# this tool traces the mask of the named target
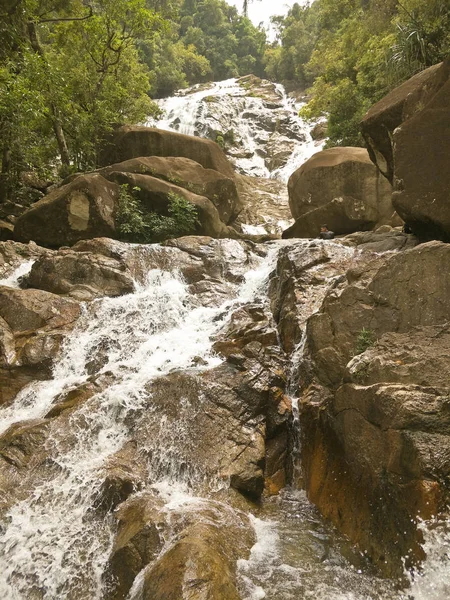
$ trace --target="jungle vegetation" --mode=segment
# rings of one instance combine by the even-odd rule
[[[305,6],[296,3],[285,17],[273,17],[277,38],[269,44],[264,30],[254,26],[244,13],[250,1],[243,4],[241,12],[223,0],[3,0],[0,9],[0,129],[1,187],[17,188],[21,173],[31,171],[41,178],[53,178],[96,166],[98,152],[106,135],[117,125],[138,123],[159,111],[153,99],[172,94],[176,89],[202,82],[240,76],[251,73],[285,83],[292,89],[308,90],[311,99],[302,112],[307,117],[328,116],[329,145],[361,145],[358,123],[366,110],[391,89],[418,71],[442,60],[450,51],[450,6],[447,0],[317,0]]]

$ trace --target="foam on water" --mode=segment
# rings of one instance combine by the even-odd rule
[[[32,259],[24,262],[19,265],[9,276],[3,279],[0,279],[0,286],[5,286],[15,288],[19,288],[20,279],[25,276],[28,275],[36,259]]]
[[[155,270],[149,273],[147,284],[128,296],[98,300],[87,306],[75,329],[65,342],[59,361],[55,364],[53,380],[32,385],[21,392],[11,406],[0,410],[4,429],[15,422],[43,417],[59,395],[88,381],[90,374],[88,364],[97,361],[97,376],[114,374],[113,382],[67,417],[64,428],[52,426],[45,449],[48,464],[54,465],[28,499],[19,501],[10,508],[0,526],[0,553],[3,563],[0,573],[0,597],[15,599],[29,598],[36,590],[45,599],[88,597],[93,599],[102,597],[102,575],[114,540],[110,516],[102,517],[93,509],[100,494],[102,479],[99,472],[109,457],[122,448],[129,437],[128,420],[144,405],[146,383],[175,369],[192,368],[192,358],[202,357],[202,371],[221,362],[212,351],[212,335],[219,330],[233,307],[254,297],[272,269],[276,253],[274,249],[272,259],[260,260],[260,266],[248,272],[245,281],[232,297],[218,308],[200,307],[179,274]],[[187,501],[187,492],[183,492],[183,502]]]
[[[424,536],[424,542],[423,547],[427,557],[421,568],[412,573],[407,574],[412,584],[401,600],[447,600],[450,596],[450,520],[424,523],[421,526]]]
[[[0,597],[15,600],[38,598],[45,600],[88,598],[95,600],[103,597],[103,575],[114,540],[113,519],[98,508],[102,495],[102,472],[110,457],[130,439],[130,420],[139,419],[140,411],[151,409],[145,388],[154,378],[178,369],[195,369],[194,357],[202,357],[202,370],[216,366],[221,360],[212,352],[212,340],[234,308],[245,302],[259,300],[266,303],[266,284],[280,248],[293,242],[274,243],[266,259],[255,257],[242,285],[236,286],[222,306],[214,308],[198,305],[179,273],[151,270],[145,285],[136,285],[136,293],[116,298],[105,298],[86,305],[75,329],[65,341],[51,381],[34,383],[20,393],[9,407],[0,408],[0,425],[4,430],[14,423],[43,417],[61,395],[90,381],[92,364],[98,380],[110,378],[108,385],[72,412],[51,423],[44,450],[45,464],[35,467],[44,475],[25,500],[20,498],[9,509],[0,525]],[[260,514],[250,516],[256,534],[256,542],[248,559],[238,561],[239,587],[243,600],[298,600],[312,598],[319,600],[444,600],[449,597],[450,565],[450,529],[444,524],[431,524],[424,529],[427,558],[420,572],[414,574],[410,589],[399,593],[390,584],[363,573],[343,558],[331,539],[331,535],[301,492],[291,492],[265,504]],[[168,513],[200,511],[207,500],[198,497],[187,480],[177,476],[176,470],[157,480],[147,482],[165,503],[164,510]],[[143,572],[136,578],[129,598],[139,598],[143,577]],[[336,260],[348,260],[351,252],[334,243]],[[225,515],[234,509],[217,502],[217,514]],[[168,434],[167,444],[158,449],[163,456],[172,443]],[[316,300],[311,300],[310,310],[315,310]],[[183,428],[183,415],[178,416]],[[300,343],[296,355],[303,350]]]

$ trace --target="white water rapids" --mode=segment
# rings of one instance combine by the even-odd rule
[[[100,352],[107,358],[98,372],[99,377],[114,372],[114,381],[71,415],[62,435],[59,429],[51,433],[46,449],[47,462],[53,465],[51,476],[35,488],[29,498],[19,501],[9,509],[0,527],[0,597],[16,600],[37,596],[47,599],[102,597],[102,576],[111,548],[114,533],[109,519],[100,519],[92,510],[101,480],[99,472],[107,459],[122,447],[130,435],[128,423],[145,402],[144,386],[152,379],[178,369],[194,369],[193,357],[202,357],[202,370],[222,362],[211,350],[212,335],[220,329],[232,308],[254,298],[273,266],[272,261],[262,261],[256,255],[243,284],[235,288],[235,296],[217,308],[200,307],[179,274],[156,270],[150,271],[146,285],[138,287],[136,293],[118,298],[105,298],[88,305],[76,328],[66,341],[51,381],[34,383],[20,393],[11,406],[1,409],[0,427],[4,430],[14,423],[43,417],[60,394],[89,381],[87,365]]]
[[[145,285],[137,285],[135,293],[117,298],[106,298],[87,304],[75,330],[67,338],[50,381],[34,383],[23,390],[9,407],[0,408],[0,425],[3,432],[13,423],[42,419],[60,395],[90,381],[89,363],[98,359],[97,380],[104,383],[101,390],[66,417],[65,427],[51,428],[45,446],[45,464],[35,466],[46,475],[25,499],[20,493],[0,524],[0,597],[6,600],[76,600],[82,599],[99,600],[105,597],[103,575],[112,546],[115,533],[111,516],[104,516],[93,508],[100,493],[102,470],[109,458],[131,438],[130,423],[149,402],[144,389],[152,379],[178,369],[196,369],[194,357],[202,358],[202,370],[217,365],[221,359],[212,352],[212,338],[223,326],[233,309],[248,301],[264,303],[267,279],[275,263],[280,242],[273,245],[268,258],[253,257],[242,285],[236,284],[230,298],[219,307],[200,306],[178,272],[150,271]],[[249,558],[238,561],[239,587],[243,600],[297,600],[313,598],[320,600],[448,600],[450,575],[450,537],[443,528],[426,529],[426,548],[428,556],[422,575],[417,577],[405,594],[351,564],[340,552],[341,542],[335,542],[335,535],[323,522],[301,492],[288,490],[280,498],[269,501],[251,518],[258,538]],[[195,485],[173,469],[172,477],[150,482],[162,491],[167,500],[166,510],[190,508],[203,501],[195,497]],[[28,269],[28,264],[11,276],[10,283],[16,284],[17,277]],[[128,597],[138,599],[140,577]],[[167,447],[161,446],[160,452],[163,457]],[[167,445],[172,442],[168,431]]]
[[[233,132],[234,143],[230,143],[226,148],[229,158],[239,172],[244,174],[287,181],[290,175],[304,162],[323,147],[323,143],[313,141],[310,134],[311,126],[298,116],[298,111],[302,105],[287,96],[284,87],[280,84],[272,84],[276,101],[269,102],[250,91],[236,79],[229,79],[180,91],[175,96],[157,101],[163,112],[163,118],[157,121],[151,120],[147,124],[163,129],[177,131],[184,134],[201,136],[215,140],[218,133],[223,136],[228,132]],[[273,145],[273,151],[280,159],[278,163],[272,164],[266,150]]]

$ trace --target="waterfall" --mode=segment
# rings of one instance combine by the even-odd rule
[[[9,287],[16,288],[20,287],[20,281],[23,277],[27,276],[30,272],[35,260],[29,260],[22,263],[8,276],[0,280],[0,286],[5,286]]]
[[[84,313],[75,329],[66,340],[51,381],[34,383],[19,394],[12,405],[1,411],[3,430],[15,422],[42,418],[63,393],[75,389],[90,380],[89,364],[97,360],[97,379],[112,379],[105,387],[67,417],[63,428],[52,428],[45,446],[46,456],[39,483],[27,499],[20,499],[9,508],[0,526],[0,554],[2,561],[0,572],[0,593],[3,598],[22,599],[38,596],[45,599],[102,597],[102,577],[115,535],[110,516],[103,517],[92,509],[101,490],[101,470],[108,458],[121,449],[130,437],[130,421],[138,420],[141,409],[152,410],[144,388],[155,378],[178,369],[196,369],[194,359],[200,356],[203,370],[217,365],[222,360],[212,352],[212,337],[223,325],[233,307],[255,298],[273,266],[276,251],[269,260],[254,256],[242,285],[235,285],[231,297],[218,307],[200,306],[179,273],[155,269],[150,271],[145,285],[136,284],[136,292],[130,295],[98,300],[84,307]],[[165,437],[166,446],[158,448],[162,457],[172,442],[170,435]],[[174,471],[171,476],[176,480],[178,474]]]
[[[144,414],[158,423],[159,434],[141,449],[146,455],[145,490],[157,491],[168,516],[184,513],[199,514],[207,502],[234,518],[236,510],[215,500],[212,493],[229,483],[187,468],[183,450],[189,435],[189,425],[197,416],[188,402],[181,407],[174,430],[153,407],[149,384],[160,377],[182,370],[195,373],[214,368],[223,360],[213,352],[213,341],[235,310],[247,303],[268,307],[267,287],[282,253],[294,264],[297,252],[325,253],[323,261],[308,268],[314,283],[298,302],[300,330],[355,257],[355,250],[333,242],[289,240],[271,243],[268,253],[250,255],[243,281],[229,284],[227,298],[212,305],[193,294],[178,270],[150,269],[145,282],[136,282],[135,293],[115,298],[105,298],[83,305],[83,313],[72,333],[65,340],[50,381],[35,382],[23,389],[9,406],[0,407],[0,427],[3,432],[16,423],[40,427],[49,411],[70,393],[94,384],[94,393],[56,421],[46,420],[49,431],[38,461],[19,484],[0,524],[0,593],[7,599],[72,600],[105,598],[104,575],[116,534],[113,515],[102,507],[104,473],[110,459],[130,442]],[[250,520],[257,538],[248,558],[238,560],[238,588],[242,600],[280,599],[359,600],[445,600],[448,596],[448,573],[450,546],[448,531],[444,524],[424,524],[425,548],[428,557],[420,571],[411,576],[411,588],[401,593],[394,583],[371,576],[362,557],[324,522],[301,490],[287,488],[251,511]],[[291,356],[292,365],[287,390],[295,406],[306,338],[303,334]],[[145,572],[136,577],[128,599],[138,600]],[[31,265],[25,263],[8,278],[13,286]],[[214,254],[222,262],[220,240]],[[159,246],[148,247],[149,253],[163,251]],[[163,252],[176,252],[167,246]]]
[[[175,96],[157,101],[163,112],[163,118],[159,120],[149,120],[146,124],[163,129],[174,130],[184,134],[199,136],[216,140],[220,137],[230,160],[240,173],[259,177],[274,178],[284,181],[305,161],[316,152],[322,149],[323,143],[313,141],[310,134],[310,126],[297,114],[302,105],[287,96],[284,87],[280,84],[269,84],[271,90],[270,101],[258,95],[258,91],[254,91],[236,78],[210,84],[199,84],[189,89],[178,92]]]

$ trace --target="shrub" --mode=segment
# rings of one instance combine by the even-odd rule
[[[146,223],[148,224],[150,236],[152,241],[160,241],[171,238],[191,234],[195,232],[198,221],[198,216],[196,207],[183,197],[171,192],[169,195],[168,216],[158,214],[153,212],[148,214],[146,218]]]
[[[148,225],[142,210],[140,201],[135,196],[132,192],[136,192],[141,189],[135,186],[130,192],[128,184],[120,185],[118,204],[118,210],[116,214],[116,221],[119,232],[123,235],[124,239],[131,241],[145,242],[148,234]]]
[[[373,330],[363,328],[358,335],[356,342],[355,354],[361,354],[364,352],[376,342],[376,338],[375,333]]]
[[[169,194],[168,215],[162,215],[154,212],[144,213],[141,203],[135,194],[141,190],[135,186],[130,192],[128,184],[120,185],[119,200],[119,206],[116,216],[119,231],[126,240],[135,242],[144,243],[158,242],[167,239],[191,234],[195,232],[198,221],[197,208],[184,198],[172,192]]]

